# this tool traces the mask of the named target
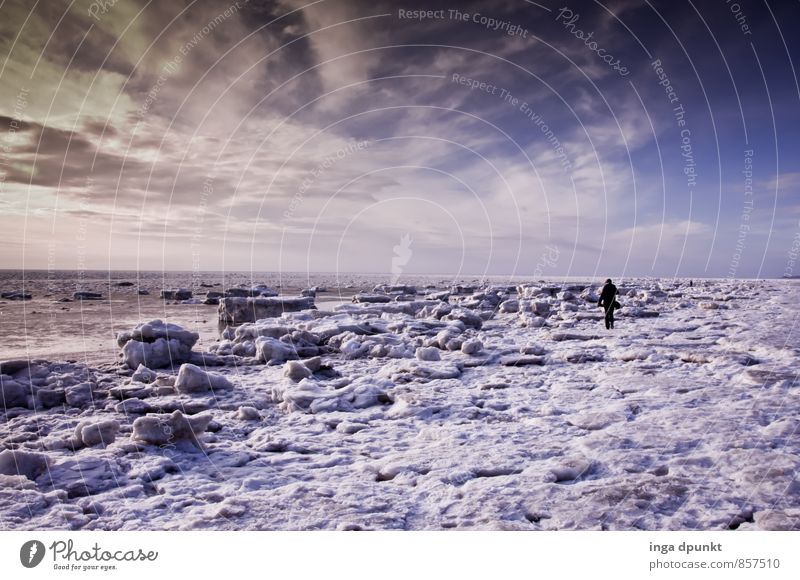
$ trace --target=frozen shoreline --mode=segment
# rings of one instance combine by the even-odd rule
[[[4,387],[14,382],[19,403],[0,418],[0,529],[747,529],[798,529],[800,525],[800,444],[797,389],[798,331],[793,309],[796,285],[781,281],[699,281],[691,288],[681,281],[648,280],[626,288],[616,330],[604,330],[599,309],[578,290],[547,290],[546,285],[482,288],[443,300],[416,295],[401,301],[355,305],[292,314],[239,327],[222,341],[197,344],[216,365],[204,370],[224,377],[209,390],[175,377],[180,366],[135,375],[108,359],[92,368],[62,363],[2,364]],[[36,404],[43,388],[55,406]]]

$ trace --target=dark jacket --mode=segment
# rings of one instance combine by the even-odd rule
[[[617,292],[617,287],[613,284],[605,284],[602,289],[598,303],[599,306],[610,307],[614,303]]]

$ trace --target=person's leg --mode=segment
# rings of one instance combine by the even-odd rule
[[[609,317],[613,316],[613,307],[611,308],[605,307],[605,325],[606,329],[610,329],[611,325],[611,318]]]
[[[610,328],[613,329],[614,327],[614,309],[613,304],[609,310],[609,314]]]

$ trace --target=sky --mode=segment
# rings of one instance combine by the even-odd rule
[[[398,278],[411,273],[517,276],[777,277],[800,274],[800,87],[798,83],[800,2],[748,1],[519,0],[430,2],[329,0],[305,1],[0,0],[0,268],[375,272]]]

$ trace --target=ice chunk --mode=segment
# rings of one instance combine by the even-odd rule
[[[233,385],[225,376],[217,373],[207,372],[194,364],[186,363],[181,366],[175,384],[175,389],[179,392],[188,394],[219,390],[232,389]]]
[[[484,346],[480,340],[476,338],[472,338],[467,340],[462,343],[461,348],[461,352],[467,355],[475,355],[479,353],[483,350]]]
[[[131,378],[135,381],[143,383],[153,383],[156,379],[157,373],[148,368],[141,364],[137,368],[133,374]]]
[[[0,452],[0,474],[5,475],[20,475],[32,480],[36,478],[47,470],[49,463],[47,456],[42,454],[19,450],[7,450]]]
[[[17,407],[29,408],[32,395],[31,387],[27,385],[12,379],[9,375],[0,375],[0,402],[2,402],[3,408],[5,410]]]
[[[238,409],[237,415],[238,419],[250,421],[255,420],[260,420],[261,417],[260,414],[256,408],[251,406],[243,406]]]
[[[220,323],[229,324],[240,324],[244,322],[253,322],[264,319],[278,317],[288,312],[294,312],[316,308],[313,297],[306,297],[227,297],[220,300],[218,313]]]
[[[440,359],[439,350],[433,347],[418,347],[415,354],[417,359],[421,361],[439,361]]]
[[[77,443],[87,446],[94,446],[100,444],[107,445],[113,442],[120,427],[119,423],[115,420],[107,420],[93,423],[86,421],[79,423],[75,430],[74,436]]]
[[[303,379],[310,378],[314,373],[306,365],[299,361],[287,361],[284,366],[284,375],[291,380],[297,382]]]
[[[90,405],[93,401],[93,392],[91,383],[86,382],[66,388],[65,393],[66,403],[73,407],[82,408]]]
[[[279,364],[291,359],[298,359],[299,357],[293,346],[271,337],[258,337],[255,342],[257,357],[263,362],[273,364]]]
[[[140,365],[150,368],[161,368],[188,361],[191,357],[191,350],[199,338],[198,333],[189,331],[175,324],[165,323],[160,320],[154,320],[139,325],[131,331],[120,333],[117,338],[117,343],[122,349],[124,363],[130,368],[137,369]]]
[[[282,402],[281,406],[288,411],[301,411],[313,413],[340,411],[350,411],[393,402],[388,390],[394,385],[389,381],[377,379],[370,377],[362,377],[341,388],[335,389],[323,386],[316,382],[306,379],[302,380],[299,384],[285,388],[280,395]]]
[[[206,430],[212,419],[212,415],[196,415],[188,417],[176,409],[172,414],[149,415],[138,418],[133,422],[133,428],[132,439],[156,445],[163,445],[174,442],[187,441],[199,447],[201,445],[197,436]]]

